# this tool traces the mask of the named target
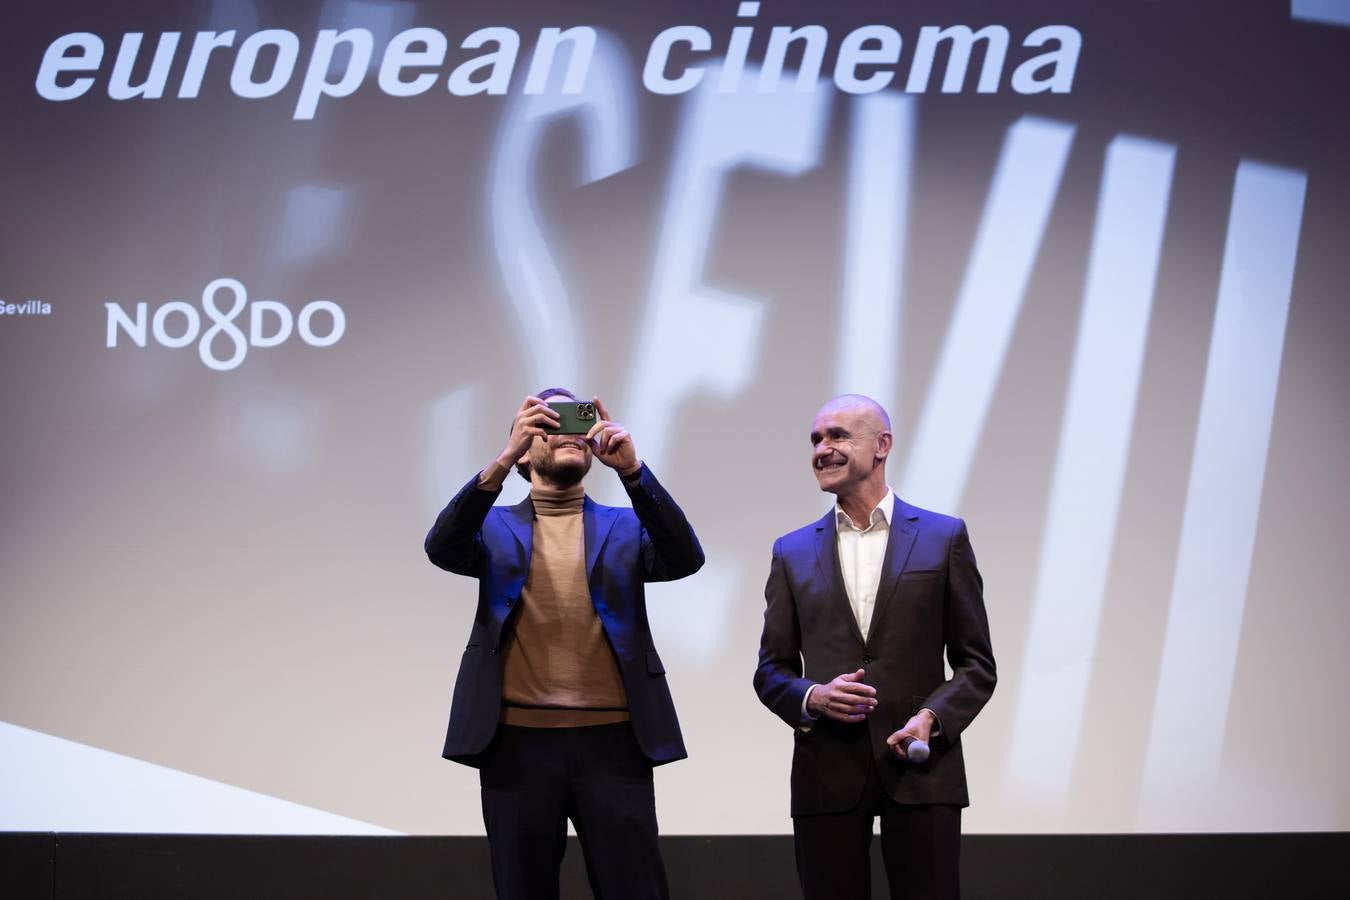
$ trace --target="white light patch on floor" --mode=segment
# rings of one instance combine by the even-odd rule
[[[395,835],[399,832],[6,723],[0,721],[0,831],[34,831],[203,834]]]
[[[1293,19],[1333,25],[1350,26],[1350,0],[1291,0],[1291,15]]]

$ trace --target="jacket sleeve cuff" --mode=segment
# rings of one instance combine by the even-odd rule
[[[477,478],[477,487],[481,490],[495,492],[501,489],[505,480],[509,475],[510,470],[499,461],[495,459],[480,472]]]
[[[812,715],[808,709],[808,703],[811,693],[818,685],[812,684],[806,691],[803,696],[801,707],[801,721],[798,727],[802,732],[810,732],[820,717],[816,715]]]

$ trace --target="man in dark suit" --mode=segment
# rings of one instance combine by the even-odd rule
[[[807,900],[849,900],[871,897],[869,853],[875,815],[881,818],[883,857],[893,898],[959,898],[960,809],[969,804],[959,737],[993,693],[996,677],[980,577],[963,520],[915,508],[897,498],[885,482],[885,463],[894,443],[887,414],[875,401],[860,395],[843,395],[828,402],[817,414],[811,431],[812,465],[820,488],[837,496],[836,506],[819,521],[779,538],[774,544],[755,687],[762,702],[795,730],[790,798],[799,878]],[[922,763],[908,761],[908,746],[915,740],[929,743],[932,755]],[[953,673],[945,678],[944,650]]]
[[[576,828],[596,898],[668,898],[666,878],[657,843],[652,767],[686,757],[672,700],[649,627],[643,583],[681,578],[696,572],[705,560],[697,538],[678,506],[637,456],[629,433],[594,399],[599,418],[586,436],[558,434],[559,413],[548,403],[575,399],[568,390],[552,389],[527,397],[517,413],[505,449],[452,498],[425,539],[426,553],[438,567],[480,579],[477,612],[459,670],[443,756],[479,768],[483,808],[497,896],[514,900],[556,898],[569,817]],[[585,497],[581,484],[594,458],[618,472],[633,509],[602,506]],[[492,506],[512,465],[532,484],[530,498],[513,507]]]

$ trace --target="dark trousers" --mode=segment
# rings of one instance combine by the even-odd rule
[[[641,752],[629,723],[554,729],[501,725],[480,769],[484,819],[489,840],[495,889],[499,900],[558,900],[559,870],[566,847],[566,823],[571,819],[580,842],[592,891],[597,900],[668,900],[666,876],[659,850],[651,763]]]
[[[892,900],[959,900],[960,807],[944,805],[901,805],[884,794],[872,763],[862,797],[854,809],[844,813],[794,817],[794,840],[799,878],[805,900],[871,900],[870,846],[872,841],[874,816],[881,817],[881,849]]]

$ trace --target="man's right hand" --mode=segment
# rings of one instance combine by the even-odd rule
[[[807,700],[807,711],[813,716],[818,717],[823,715],[840,722],[853,723],[863,721],[876,707],[876,690],[862,681],[865,675],[864,669],[860,669],[854,672],[842,674],[827,684],[817,684],[812,688]]]
[[[509,471],[529,449],[535,437],[552,433],[556,430],[560,421],[559,413],[543,400],[533,395],[527,395],[515,417],[507,443],[497,460]]]

